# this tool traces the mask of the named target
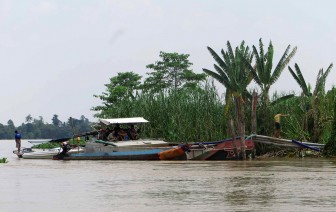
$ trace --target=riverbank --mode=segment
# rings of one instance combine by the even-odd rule
[[[256,159],[260,159],[275,158],[323,158],[323,155],[319,152],[308,150],[294,150],[285,149],[281,150],[275,151],[270,151],[262,155],[258,156],[256,156]]]

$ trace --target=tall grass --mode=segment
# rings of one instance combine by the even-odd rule
[[[225,108],[216,91],[213,86],[207,85],[204,89],[188,90],[171,90],[164,92],[154,94],[148,93],[139,94],[136,99],[130,100],[124,100],[110,108],[104,118],[131,117],[135,117],[142,116],[151,122],[146,124],[142,130],[142,136],[154,138],[162,138],[171,142],[185,142],[208,141],[219,140],[225,138],[226,125]]]
[[[207,85],[202,89],[190,90],[171,90],[159,93],[140,93],[133,99],[125,99],[111,106],[100,115],[100,118],[110,118],[135,117],[142,116],[151,122],[143,125],[141,133],[142,137],[161,138],[171,142],[186,142],[209,141],[219,140],[232,135],[227,135],[226,131],[228,116],[235,113],[233,107],[226,114],[224,102],[218,95],[216,88],[212,85]],[[276,104],[270,104],[267,109],[267,115],[263,110],[259,101],[257,111],[257,133],[265,135],[272,136],[274,129],[273,116],[278,113],[289,114],[289,116],[281,119],[282,128],[281,137],[290,139],[294,139],[304,141],[311,141],[314,130],[313,116],[311,111],[312,107],[312,98],[305,96],[295,96],[295,97],[276,102]],[[319,116],[318,126],[320,130],[318,143],[325,143],[329,138],[332,127],[333,108],[334,104],[333,99],[333,92],[329,92],[325,95],[319,96],[318,112]],[[249,134],[250,130],[251,105],[247,100],[245,105],[246,129],[246,133]],[[279,94],[275,93],[272,98],[273,101],[288,94]],[[267,117],[266,119],[261,116]]]
[[[333,88],[329,93],[327,96],[328,96],[328,100],[331,102],[333,102],[332,107],[332,113],[331,124],[328,138],[327,139],[326,145],[324,149],[324,155],[329,156],[335,156],[336,154],[336,89],[334,86]]]

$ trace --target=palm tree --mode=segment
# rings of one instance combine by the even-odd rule
[[[257,48],[253,45],[253,53],[256,59],[256,64],[255,69],[250,69],[254,75],[254,79],[261,89],[262,95],[262,101],[267,104],[269,103],[269,91],[272,85],[277,81],[285,67],[290,61],[295,54],[298,47],[295,47],[289,54],[290,48],[290,44],[286,49],[283,55],[276,66],[273,71],[273,60],[274,50],[271,40],[266,53],[264,53],[263,45],[261,37],[259,40],[259,54]]]
[[[246,46],[244,40],[238,48],[237,46],[233,52],[233,50],[229,41],[227,43],[227,51],[221,50],[222,58],[211,48],[207,47],[210,53],[216,62],[218,64],[214,64],[215,72],[204,68],[203,71],[215,79],[226,87],[226,105],[227,111],[233,99],[235,103],[237,125],[240,136],[241,147],[241,151],[243,159],[246,159],[245,148],[245,127],[244,100],[248,94],[247,90],[247,86],[249,85],[253,78],[251,73],[243,61],[243,57],[247,61],[251,62],[253,57],[248,47]]]
[[[273,62],[274,50],[271,40],[266,53],[265,53],[261,37],[259,40],[259,53],[257,49],[253,44],[253,53],[255,57],[255,64],[253,67],[249,61],[244,61],[249,68],[254,77],[254,81],[258,84],[261,90],[261,103],[262,119],[261,123],[268,125],[269,115],[269,105],[270,101],[269,96],[269,92],[272,85],[277,81],[285,67],[289,63],[291,59],[296,53],[297,47],[290,51],[290,44],[286,49],[275,68],[273,70]],[[261,130],[266,132],[268,130]],[[267,129],[266,127],[263,128]]]
[[[298,65],[295,63],[294,67],[296,72],[289,66],[288,68],[290,72],[296,81],[302,89],[302,95],[306,100],[304,103],[304,109],[306,109],[305,128],[308,129],[308,118],[311,117],[313,118],[313,131],[312,142],[318,142],[320,135],[321,127],[318,123],[321,116],[321,112],[318,107],[320,101],[320,97],[325,95],[325,85],[326,79],[333,66],[332,62],[324,73],[323,68],[319,70],[316,81],[316,85],[312,94],[309,84],[307,87],[307,84]]]

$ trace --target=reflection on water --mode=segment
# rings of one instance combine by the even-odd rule
[[[318,159],[265,160],[245,161],[132,161],[63,161],[19,159],[11,153],[15,146],[14,141],[0,141],[0,157],[8,157],[9,163],[0,165],[0,186],[1,190],[0,211],[143,211],[335,211],[336,188],[335,161]],[[23,146],[29,147],[28,142],[23,142]]]

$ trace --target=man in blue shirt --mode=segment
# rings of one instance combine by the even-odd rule
[[[16,146],[18,149],[18,155],[20,155],[21,141],[21,134],[17,132],[19,131],[15,130],[15,136]]]

